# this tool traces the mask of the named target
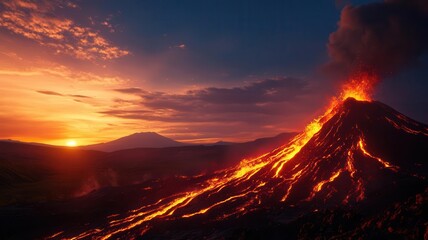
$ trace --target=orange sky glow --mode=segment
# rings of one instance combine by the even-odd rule
[[[168,60],[188,51],[188,45],[179,42],[155,57],[149,58],[134,55],[133,51],[124,46],[120,46],[109,39],[116,34],[110,25],[84,24],[70,17],[48,14],[59,9],[65,9],[72,12],[79,10],[79,6],[73,4],[63,5],[63,1],[43,1],[39,4],[23,0],[8,0],[0,3],[4,7],[0,12],[0,123],[0,139],[11,139],[29,142],[38,142],[57,145],[67,145],[71,138],[79,145],[83,145],[107,141],[137,132],[152,131],[184,142],[244,141],[259,137],[272,136],[285,131],[295,131],[301,129],[307,121],[313,117],[302,111],[296,110],[294,115],[281,118],[274,122],[268,121],[270,113],[278,115],[284,106],[295,109],[290,103],[277,101],[276,90],[267,89],[263,94],[272,99],[272,103],[256,102],[250,107],[256,109],[253,118],[247,118],[255,123],[244,123],[234,115],[238,111],[250,111],[231,103],[226,113],[216,105],[210,97],[218,92],[255,91],[263,84],[277,84],[280,80],[273,79],[266,82],[245,82],[241,85],[233,84],[223,84],[222,89],[209,88],[209,82],[200,85],[190,84],[182,84],[178,81],[157,81],[156,75],[168,68]],[[126,70],[130,61],[139,65],[140,72],[130,72]],[[221,119],[211,112],[203,113],[204,106],[209,106],[210,111],[222,114]],[[231,132],[228,136],[224,133],[237,128],[243,128],[237,133]],[[310,101],[303,95],[299,100],[309,105]],[[296,81],[293,86],[300,89],[300,82]],[[110,27],[103,30],[104,25]],[[182,111],[182,107],[188,108]]]

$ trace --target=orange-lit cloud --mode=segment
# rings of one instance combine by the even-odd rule
[[[116,76],[105,76],[98,74],[71,69],[65,66],[52,63],[35,64],[28,66],[24,65],[16,69],[4,69],[4,66],[0,66],[0,107],[2,111],[0,115],[1,122],[0,129],[0,139],[13,139],[25,141],[36,141],[54,144],[65,145],[65,139],[75,139],[79,145],[87,144],[125,135],[136,130],[122,127],[115,129],[110,128],[111,124],[122,125],[125,121],[112,117],[103,117],[97,112],[116,103],[112,100],[119,95],[112,93],[111,89],[122,86],[126,80]],[[27,64],[24,60],[21,64]]]
[[[52,13],[59,8],[74,8],[78,7],[74,4],[63,1],[50,1],[46,0],[35,3],[27,0],[6,0],[1,3],[3,9],[0,13],[0,27],[6,28],[14,33],[35,41],[42,45],[53,48],[57,54],[65,54],[73,56],[79,59],[91,60],[96,59],[100,59],[107,60],[121,57],[129,54],[129,51],[120,48],[114,45],[96,31],[88,27],[80,26],[71,19],[57,16]]]
[[[267,135],[274,135],[282,131],[299,129],[300,125],[293,118],[299,116],[299,108],[307,101],[305,96],[312,92],[311,88],[305,80],[293,78],[278,78],[253,82],[245,85],[231,88],[219,88],[213,87],[192,89],[183,93],[153,92],[134,87],[115,89],[113,90],[126,96],[134,96],[140,99],[132,100],[116,99],[121,103],[99,113],[106,115],[130,120],[150,123],[157,126],[161,126],[161,133],[170,134],[181,140],[194,141],[211,141],[221,138],[228,138],[229,140],[240,141]],[[293,116],[289,116],[287,112],[294,112]]]
[[[66,97],[80,98],[89,99],[93,97],[77,94],[64,94],[52,91],[46,90],[40,90],[36,91],[36,92],[47,95],[59,96]]]

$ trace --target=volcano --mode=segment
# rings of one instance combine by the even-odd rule
[[[147,192],[148,197],[141,202],[141,207],[128,212],[115,214],[96,227],[79,232],[63,230],[53,237],[78,239],[93,238],[107,239],[112,238],[132,238],[139,237],[151,239],[224,238],[235,238],[240,236],[235,234],[243,229],[267,229],[266,225],[287,225],[303,216],[316,212],[338,209],[351,209],[368,214],[377,213],[391,204],[399,202],[424,191],[427,186],[427,170],[426,157],[428,153],[428,127],[409,118],[382,103],[374,101],[359,101],[349,98],[331,107],[326,113],[308,126],[305,131],[286,144],[270,152],[254,158],[244,159],[237,165],[211,174],[191,177],[179,177],[172,183],[161,184]],[[267,236],[270,230],[266,230],[262,235]]]

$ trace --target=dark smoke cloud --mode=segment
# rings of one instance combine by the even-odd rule
[[[428,0],[388,0],[384,2],[368,4],[356,7],[347,5],[342,11],[340,20],[338,30],[330,35],[328,46],[329,55],[333,58],[326,67],[328,72],[347,76],[358,73],[361,71],[368,71],[381,76],[385,76],[393,74],[417,62],[419,57],[428,49]]]

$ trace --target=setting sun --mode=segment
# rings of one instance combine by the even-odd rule
[[[66,146],[71,147],[73,147],[77,146],[77,142],[74,140],[67,140],[66,145]]]

